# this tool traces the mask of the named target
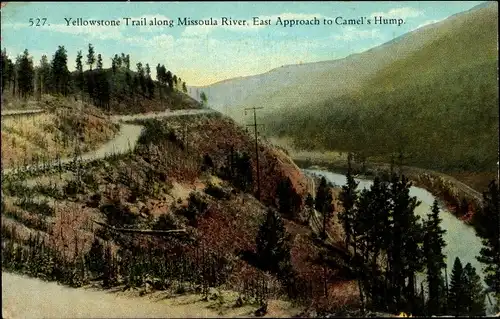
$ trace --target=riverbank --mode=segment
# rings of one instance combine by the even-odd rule
[[[451,176],[438,172],[426,169],[408,166],[394,166],[392,169],[397,172],[404,174],[412,181],[414,185],[423,188],[445,202],[448,210],[461,220],[468,224],[475,226],[472,218],[475,212],[482,208],[483,202],[481,193]],[[293,159],[298,166],[303,169],[314,167],[341,174],[346,174],[347,170],[347,160],[337,159],[311,158],[295,157],[292,155]],[[380,176],[390,174],[391,169],[391,165],[384,163],[367,162],[363,164],[359,163],[352,163],[353,174],[368,179],[372,179],[376,176]]]
[[[440,206],[441,227],[445,230],[444,238],[446,245],[443,252],[447,258],[447,266],[448,274],[452,274],[453,264],[457,256],[464,264],[469,263],[477,270],[480,277],[484,280],[484,265],[479,262],[476,258],[480,253],[482,245],[481,240],[476,234],[473,228],[455,217],[446,207]],[[422,219],[426,219],[431,210],[431,208],[436,197],[425,189],[416,186],[412,186],[409,191],[411,196],[415,196],[420,203],[415,210],[415,214]],[[310,176],[312,180],[319,177],[325,177],[327,181],[338,187],[345,185],[346,181],[345,175],[328,171],[316,168],[302,170]],[[372,180],[364,177],[355,176],[355,179],[358,184],[358,190],[367,189],[372,185]],[[493,300],[489,297],[486,303],[487,313],[493,314],[493,305],[489,303]],[[422,276],[417,276],[417,288],[426,279]],[[487,288],[483,282],[484,288]]]

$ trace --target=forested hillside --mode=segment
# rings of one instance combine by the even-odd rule
[[[17,98],[27,99],[33,97],[40,100],[44,94],[72,96],[76,99],[91,103],[108,112],[119,113],[137,113],[178,108],[195,108],[200,107],[199,103],[183,94],[187,91],[186,84],[181,78],[174,74],[163,65],[157,64],[156,69],[156,80],[152,79],[150,63],[138,62],[133,69],[130,64],[130,55],[122,53],[111,57],[111,68],[103,69],[103,56],[95,52],[94,47],[90,43],[85,53],[80,50],[75,61],[68,61],[67,51],[64,46],[59,46],[51,58],[45,54],[37,64],[30,55],[28,49],[14,59],[8,57],[4,48],[1,57],[2,81],[2,100],[4,108],[14,108],[19,107],[10,102]],[[76,70],[72,72],[68,70],[68,65],[74,63]]]

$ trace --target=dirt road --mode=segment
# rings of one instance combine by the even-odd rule
[[[170,298],[160,294],[153,294],[142,297],[127,296],[122,294],[102,291],[93,289],[75,288],[69,288],[53,282],[47,282],[37,279],[10,273],[2,272],[2,317],[7,319],[20,318],[26,319],[34,318],[168,318],[244,317],[252,317],[256,307],[250,305],[237,308],[232,307],[233,303],[229,299],[227,305],[217,306],[215,301],[203,302],[200,295],[187,295]],[[297,313],[286,302],[272,301],[269,307],[269,313],[265,316],[274,317],[288,317]]]
[[[121,123],[120,130],[116,136],[96,150],[82,155],[81,158],[84,161],[89,161],[104,158],[108,155],[115,154],[122,154],[134,149],[137,142],[142,132],[143,127],[141,125]],[[113,116],[112,119],[115,123],[137,120],[166,117],[185,116],[213,113],[215,111],[208,109],[185,109],[187,110],[167,111],[159,113],[154,113],[130,115],[118,116]],[[55,160],[50,163],[46,163],[45,167],[57,167],[60,163],[64,164],[72,162],[74,158],[66,158],[59,161]],[[8,168],[3,170],[3,174],[9,174],[18,170],[19,169]],[[38,168],[33,165],[28,165],[21,170],[36,169]]]

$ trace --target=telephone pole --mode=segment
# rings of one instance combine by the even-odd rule
[[[245,111],[245,116],[247,110],[252,110],[253,112],[254,123],[252,124],[247,124],[247,126],[254,126],[255,142],[256,163],[257,173],[257,198],[260,202],[260,171],[259,160],[258,139],[258,131],[257,127],[260,125],[264,125],[262,124],[258,124],[256,118],[256,110],[261,109],[264,107],[254,107],[250,108],[246,108]]]

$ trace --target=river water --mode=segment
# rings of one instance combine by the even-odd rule
[[[450,278],[455,258],[459,257],[464,266],[468,263],[475,267],[477,272],[481,277],[483,286],[486,288],[484,281],[483,265],[477,261],[476,256],[479,256],[482,245],[481,239],[476,236],[474,229],[457,218],[443,206],[441,201],[440,206],[441,227],[447,231],[443,236],[447,244],[443,251],[447,257],[446,259],[448,276]],[[422,220],[427,218],[427,214],[431,212],[431,207],[435,199],[431,193],[424,189],[412,186],[410,189],[410,196],[415,196],[421,203],[415,210],[416,215],[420,216]],[[345,185],[347,176],[340,174],[321,170],[305,169],[304,172],[315,175],[324,176],[326,180],[337,186]],[[372,184],[372,180],[361,179],[355,178],[359,190],[369,188]],[[492,314],[493,308],[486,299],[488,313]],[[419,281],[423,279],[423,276],[419,276]]]

